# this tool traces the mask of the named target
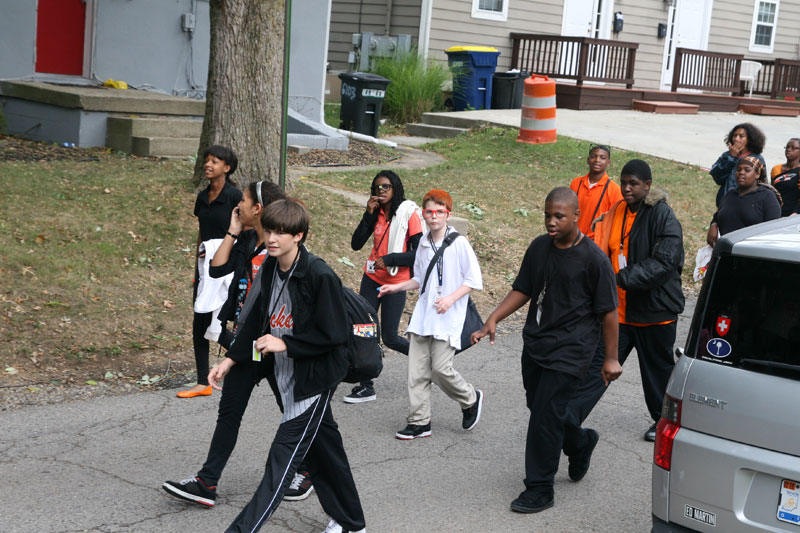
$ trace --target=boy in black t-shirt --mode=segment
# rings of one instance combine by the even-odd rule
[[[530,416],[526,442],[524,491],[511,504],[512,511],[534,513],[551,507],[554,502],[553,487],[564,437],[564,427],[567,405],[589,365],[602,332],[607,354],[602,370],[603,380],[607,383],[618,378],[622,371],[617,361],[617,340],[618,332],[616,283],[608,260],[594,243],[580,232],[577,225],[580,213],[576,194],[568,187],[559,187],[549,192],[545,204],[545,225],[548,233],[534,239],[527,251],[511,291],[487,319],[483,328],[472,335],[473,344],[488,334],[493,345],[496,324],[531,300],[530,306],[523,332],[522,374]],[[573,463],[587,466],[597,440],[593,439],[570,454],[570,478],[573,472]]]

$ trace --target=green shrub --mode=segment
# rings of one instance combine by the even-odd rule
[[[399,53],[392,58],[379,58],[370,71],[392,81],[387,88],[381,115],[396,123],[418,122],[424,112],[436,111],[443,109],[442,84],[452,76],[446,66],[434,61],[427,61],[413,49],[409,52]]]

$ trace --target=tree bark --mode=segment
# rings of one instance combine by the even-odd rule
[[[206,147],[215,144],[228,146],[236,153],[239,161],[239,168],[231,177],[241,188],[251,182],[264,179],[279,183],[281,167],[284,71],[285,21],[286,11],[285,0],[210,0],[210,49],[205,114],[194,178],[196,186],[204,186],[201,155]]]

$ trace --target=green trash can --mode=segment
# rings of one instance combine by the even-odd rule
[[[339,73],[339,77],[342,81],[340,117],[341,123],[339,128],[371,136],[377,137],[380,121],[381,111],[386,89],[391,81],[375,74],[358,72]]]

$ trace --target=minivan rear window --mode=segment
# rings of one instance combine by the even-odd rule
[[[696,313],[703,313],[694,319],[691,333],[687,343],[686,355],[725,365],[800,380],[800,264],[770,260],[725,255],[715,259],[698,302]]]

